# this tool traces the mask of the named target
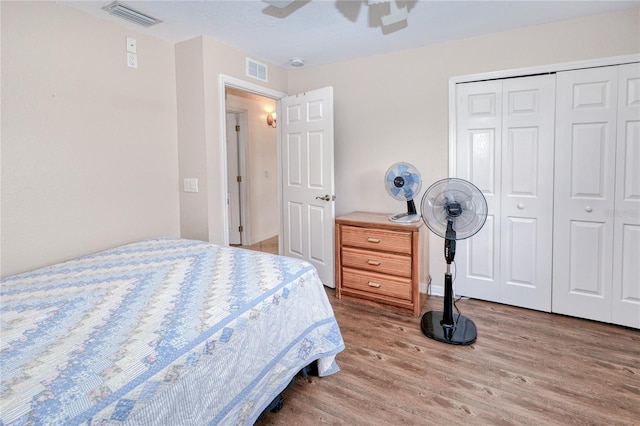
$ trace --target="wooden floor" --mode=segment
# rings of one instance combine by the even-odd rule
[[[258,421],[257,425],[630,425],[640,425],[640,331],[616,326],[474,300],[463,300],[456,303],[462,314],[474,320],[478,329],[477,342],[469,346],[452,346],[426,338],[420,331],[420,319],[334,298],[334,290],[327,289],[347,348],[336,357],[341,372],[324,378],[299,379],[284,392],[285,404],[280,413],[271,413]],[[442,298],[432,297],[425,304],[423,311],[442,310]]]
[[[276,236],[252,245],[245,245],[240,247],[251,250],[264,252],[274,254],[278,254],[278,236]]]

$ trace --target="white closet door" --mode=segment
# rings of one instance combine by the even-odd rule
[[[503,80],[502,156],[500,272],[500,293],[499,302],[517,306],[546,311],[551,311],[553,216],[553,171],[555,103],[555,75],[539,76]]]
[[[614,210],[608,213],[613,216],[614,236],[612,322],[621,325],[640,328],[640,63],[619,66],[618,91],[617,151],[616,172],[616,185]]]
[[[480,188],[487,199],[489,212],[486,224],[476,236],[458,243],[458,249],[455,287],[456,294],[534,309],[549,311],[551,306],[551,263],[553,196],[554,106],[555,78],[551,75],[463,84],[457,86],[457,113],[456,176],[470,181]]]
[[[613,218],[615,180],[617,107],[618,103],[617,67],[605,67],[557,73],[556,119],[555,202],[553,261],[553,295],[552,307],[554,312],[607,322],[611,320],[612,287],[613,271]]]
[[[484,82],[461,84],[457,85],[456,176],[474,183],[483,193],[487,200],[489,213],[483,228],[470,239],[457,242],[456,261],[455,290],[457,294],[485,300],[498,301],[499,297],[500,225],[501,162],[502,130],[501,126],[502,106],[502,81],[488,81]]]

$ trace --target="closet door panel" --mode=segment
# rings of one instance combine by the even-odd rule
[[[614,205],[616,158],[616,136],[618,88],[617,83],[617,67],[605,67],[593,69],[562,72],[557,75],[554,220],[553,255],[553,287],[552,308],[554,312],[607,322],[611,320],[611,282],[613,278],[613,218],[611,214]]]
[[[503,116],[502,123],[503,145],[502,151],[501,236],[500,302],[539,310],[550,311],[551,305],[553,198],[553,178],[555,95],[555,76],[548,75],[504,80],[503,85]]]
[[[608,213],[613,216],[614,226],[613,288],[612,315],[612,322],[631,327],[640,328],[640,161],[640,64],[630,64],[619,67],[617,141],[616,186],[614,210]]]
[[[455,294],[486,300],[497,301],[499,296],[500,223],[501,164],[500,160],[502,142],[501,125],[502,105],[501,80],[457,85],[457,104],[456,157],[456,176],[474,183],[483,193],[487,200],[488,208],[488,216],[485,225],[481,231],[470,239],[457,241]]]

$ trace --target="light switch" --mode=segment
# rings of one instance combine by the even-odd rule
[[[130,37],[126,37],[127,51],[127,52],[132,53],[137,53],[136,48],[137,50],[137,45],[136,40]]]
[[[183,182],[184,188],[184,192],[192,192],[197,193],[198,191],[198,179],[196,178],[184,178],[184,184]]]

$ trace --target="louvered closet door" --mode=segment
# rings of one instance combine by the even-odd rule
[[[640,64],[629,64],[619,67],[618,84],[617,144],[615,200],[613,213],[614,235],[612,322],[621,325],[640,328]]]
[[[457,113],[456,176],[469,180],[481,189],[488,201],[489,213],[485,226],[476,236],[458,243],[455,286],[457,294],[529,308],[549,311],[551,304],[551,260],[553,197],[554,91],[554,75],[540,76],[462,84],[457,86]]]
[[[555,186],[555,199],[553,273],[553,311],[559,313],[607,322],[611,320],[613,266],[614,209],[616,162],[616,138],[618,94],[618,67],[605,67],[593,69],[564,72],[557,74]]]

